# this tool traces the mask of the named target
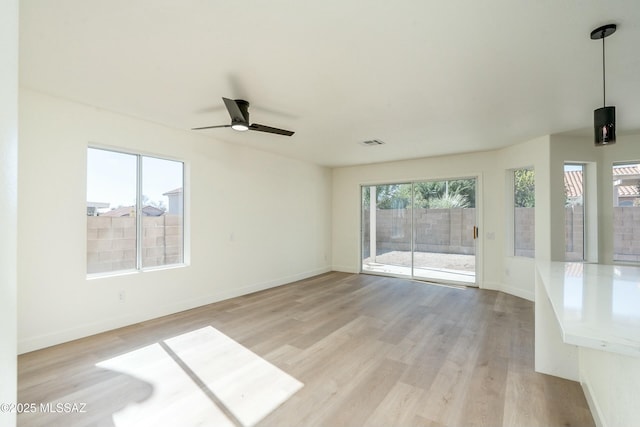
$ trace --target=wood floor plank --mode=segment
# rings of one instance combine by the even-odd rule
[[[383,359],[376,364],[375,368],[370,371],[368,375],[360,379],[359,383],[344,398],[324,419],[320,425],[326,425],[339,427],[343,426],[347,427],[355,425],[366,425],[367,420],[371,414],[372,408],[376,408],[382,402],[392,389],[399,379],[408,368],[405,364],[388,359]]]
[[[539,427],[595,425],[579,384],[533,372],[533,303],[496,291],[438,286],[388,277],[331,272],[282,286],[183,312],[19,356],[18,398],[20,402],[86,402],[86,413],[72,414],[39,412],[18,415],[18,426],[96,426],[117,427],[141,405],[154,406],[154,396],[192,396],[191,419],[171,413],[171,397],[166,397],[164,417],[135,421],[162,426],[216,425],[211,416],[237,427],[243,419],[256,420],[241,410],[237,415],[214,395],[207,384],[218,384],[213,363],[225,363],[243,371],[243,367],[223,358],[235,356],[198,340],[198,336],[167,356],[161,350],[202,328],[212,328],[259,358],[241,374],[244,390],[278,384],[259,372],[282,372],[304,385],[277,408],[264,396],[257,426],[434,426],[522,426]],[[155,348],[155,357],[161,357],[165,377],[150,375],[142,348]],[[106,362],[135,356],[138,363],[123,374]],[[252,401],[243,401],[266,393],[244,393],[232,396],[233,407],[252,408]],[[250,354],[238,347],[243,357]],[[192,347],[196,353],[187,357]]]
[[[530,373],[519,370],[514,371],[509,370],[507,377],[507,381],[505,391],[505,402],[503,418],[503,424],[515,427],[525,427],[530,425],[537,420],[541,422],[541,416],[547,412],[543,399],[533,399],[533,396],[539,396],[544,394],[544,388],[540,382],[536,380],[534,373]]]
[[[473,344],[478,340],[479,334],[476,322],[471,322],[477,318],[471,315],[469,320],[439,371],[425,394],[424,402],[417,412],[432,420],[436,420],[443,425],[454,425],[464,410],[466,396],[480,350],[479,346]]]
[[[376,408],[373,412],[366,420],[363,425],[374,427],[378,426],[383,427],[404,426],[413,425],[414,418],[424,400],[425,391],[402,382],[396,382],[389,391],[385,398]]]

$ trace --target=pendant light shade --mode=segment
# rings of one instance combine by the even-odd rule
[[[613,106],[599,108],[594,111],[594,120],[595,142],[595,146],[609,145],[615,143],[616,139],[615,124],[615,107]]]
[[[603,88],[603,107],[599,108],[594,111],[594,141],[596,146],[602,146],[616,143],[616,129],[615,106],[606,107],[606,88],[605,47],[605,38],[609,36],[615,32],[617,27],[615,24],[609,24],[604,26],[597,28],[591,32],[590,37],[593,40],[597,40],[602,39]]]

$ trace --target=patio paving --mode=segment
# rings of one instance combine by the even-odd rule
[[[444,282],[462,283],[470,286],[475,283],[475,255],[450,254],[423,252],[414,252],[414,277],[421,279]],[[396,275],[411,276],[411,252],[401,251],[391,251],[377,256],[374,260],[370,257],[363,260],[363,271]]]

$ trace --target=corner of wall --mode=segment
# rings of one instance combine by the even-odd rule
[[[17,353],[16,349],[17,333],[17,258],[16,253],[17,243],[16,224],[17,220],[18,140],[18,21],[18,13],[19,5],[17,0],[0,2],[0,38],[3,48],[2,55],[3,65],[0,69],[0,91],[3,95],[0,99],[0,207],[0,232],[2,236],[0,243],[0,368],[2,378],[0,382],[0,403],[17,403]],[[2,410],[0,414],[0,425],[16,425],[16,412]]]
[[[602,416],[602,412],[599,406],[594,397],[589,383],[581,380],[581,386],[584,394],[596,427],[605,427]]]
[[[520,288],[516,286],[508,284],[502,284],[499,290],[505,293],[533,302],[535,302],[535,293],[529,290]]]

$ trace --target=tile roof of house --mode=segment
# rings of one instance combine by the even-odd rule
[[[162,194],[165,196],[173,194],[178,194],[183,192],[183,187],[180,187]]]
[[[132,216],[132,215],[135,211],[135,207],[133,206],[123,206],[100,214],[100,216],[113,217],[119,217]]]
[[[640,175],[640,166],[638,165],[633,165],[629,166],[617,166],[613,168],[613,173],[614,177],[624,176],[629,175]]]
[[[582,171],[565,171],[564,176],[564,180],[565,190],[568,197],[580,197],[583,193]]]
[[[617,186],[616,186],[618,193],[618,197],[629,197],[631,198],[640,196],[640,187],[637,180],[640,179],[640,165],[636,165],[618,166],[613,168],[613,177],[621,180]]]
[[[635,197],[640,196],[640,194],[638,190],[638,187],[634,185],[619,185],[621,186],[617,186],[618,192],[618,196],[621,197]]]
[[[154,206],[148,205],[147,205],[142,208],[143,215],[146,216],[162,216],[165,212],[166,211],[162,209]]]
[[[566,191],[568,197],[580,197],[583,193],[583,176],[581,171],[565,171],[564,176],[564,182]],[[640,176],[640,168],[637,164],[632,166],[614,167],[613,170],[613,174],[614,178],[627,177],[638,175]],[[631,197],[636,197],[640,196],[638,186],[634,185],[618,185],[618,196]]]

